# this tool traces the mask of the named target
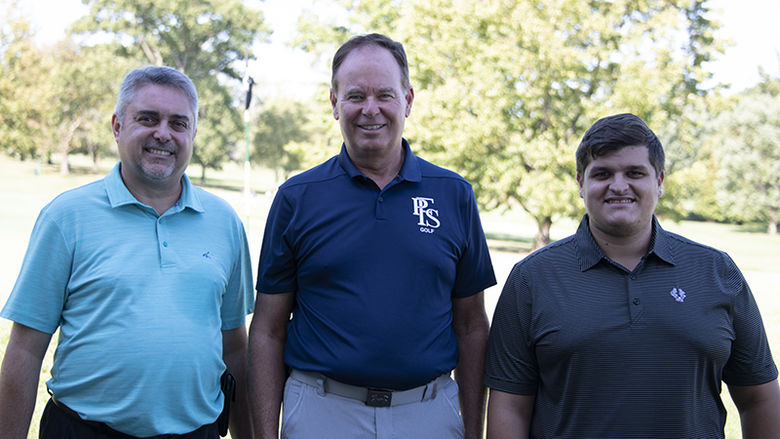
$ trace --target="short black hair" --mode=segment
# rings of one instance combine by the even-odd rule
[[[352,51],[361,47],[373,45],[386,49],[393,55],[400,68],[402,85],[406,88],[411,88],[408,65],[406,54],[402,44],[384,35],[376,33],[354,36],[344,43],[337,51],[334,56],[332,63],[332,74],[331,85],[333,90],[337,90],[337,85],[336,75],[338,70],[348,55]]]
[[[645,123],[641,118],[630,113],[623,113],[602,118],[595,122],[584,135],[576,152],[576,172],[581,176],[585,169],[593,159],[630,146],[644,146],[648,147],[649,160],[656,172],[657,177],[664,171],[665,156],[662,144],[655,134]]]

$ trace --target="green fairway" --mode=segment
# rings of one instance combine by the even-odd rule
[[[33,162],[19,162],[0,154],[0,238],[5,250],[0,257],[0,301],[4,304],[17,276],[33,224],[40,209],[60,192],[100,178],[114,165],[113,161],[102,162],[100,168],[101,174],[88,173],[89,164],[76,158],[75,173],[66,177],[60,176],[56,167],[43,165],[38,173],[38,164]],[[742,269],[752,288],[761,309],[773,352],[780,353],[780,295],[777,290],[780,283],[780,236],[769,236],[750,228],[719,224],[686,222],[676,223],[662,219],[662,224],[668,230],[679,233],[699,242],[727,251]],[[244,220],[248,233],[254,266],[257,262],[265,217],[271,201],[275,184],[272,172],[254,171],[251,177],[253,194],[247,197],[242,191],[244,173],[242,165],[229,164],[222,172],[209,171],[206,188],[228,200]],[[532,220],[520,212],[510,212],[506,214],[483,213],[483,224],[491,246],[491,252],[499,284],[486,291],[486,308],[491,317],[496,300],[513,264],[527,254],[533,241],[535,226]],[[50,346],[42,372],[36,409],[29,438],[37,437],[37,423],[48,396],[44,384],[49,375],[55,341]],[[729,413],[726,438],[741,438],[736,411],[726,395]],[[578,222],[565,221],[553,225],[552,239],[559,239],[574,232]],[[0,323],[0,359],[4,354],[11,326],[10,322],[3,319]],[[190,168],[194,183],[198,183],[199,168]]]

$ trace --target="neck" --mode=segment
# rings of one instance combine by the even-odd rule
[[[381,190],[394,179],[402,167],[405,157],[405,149],[401,146],[390,154],[383,156],[374,156],[368,155],[361,157],[350,157],[355,165],[361,172],[372,180]]]
[[[647,252],[649,247],[652,233],[652,227],[646,229],[641,232],[626,236],[616,236],[606,234],[591,226],[590,231],[596,243],[609,258],[627,268],[628,270],[633,271]]]
[[[182,192],[181,178],[174,183],[152,187],[145,185],[136,185],[128,184],[127,179],[123,178],[124,184],[130,192],[138,201],[155,209],[160,216],[177,203],[180,197]]]

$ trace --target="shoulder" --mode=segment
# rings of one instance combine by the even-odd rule
[[[711,260],[717,263],[734,264],[731,258],[726,252],[713,247],[690,239],[675,233],[664,231],[664,234],[670,249],[674,254],[677,262],[683,262],[694,260]]]
[[[571,235],[567,237],[551,243],[544,247],[534,251],[516,264],[516,266],[521,266],[537,268],[540,265],[546,265],[553,261],[557,261],[564,257],[576,257],[575,239],[575,235]]]
[[[523,284],[530,284],[531,278],[543,278],[556,277],[560,275],[559,270],[571,270],[575,269],[579,270],[578,255],[576,245],[575,234],[554,242],[540,249],[534,251],[513,265],[507,282],[513,284],[519,282]]]
[[[104,179],[99,179],[79,187],[62,192],[50,201],[41,211],[41,216],[57,217],[65,215],[76,215],[109,205],[104,184]]]
[[[227,214],[236,215],[234,208],[227,200],[209,191],[192,184],[191,189],[193,193],[208,211],[217,210],[215,211],[223,212]]]
[[[419,165],[420,171],[423,178],[438,179],[471,188],[471,184],[464,178],[456,172],[434,164],[417,156],[416,159]]]
[[[666,241],[673,256],[675,265],[692,274],[705,273],[712,273],[720,278],[727,285],[735,289],[740,289],[745,281],[739,268],[727,252],[695,241],[675,233],[664,231]]]
[[[327,182],[339,177],[346,175],[346,173],[338,162],[338,156],[335,156],[330,159],[316,166],[291,177],[282,184],[279,188],[280,191],[288,191],[292,189],[312,184]]]

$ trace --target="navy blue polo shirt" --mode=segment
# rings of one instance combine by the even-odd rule
[[[762,384],[778,377],[759,312],[747,283],[733,261],[724,253],[663,230],[654,218],[650,250],[632,272],[608,259],[592,238],[586,215],[576,233],[530,255],[514,266],[497,304],[490,335],[485,382],[490,388],[514,394],[536,395],[531,438],[723,438],[726,412],[720,398],[721,382],[741,386]]]
[[[452,299],[473,295],[496,283],[471,184],[460,176],[416,157],[404,139],[405,161],[397,177],[382,190],[354,166],[342,145],[341,154],[310,170],[291,178],[279,188],[267,219],[258,271],[257,291],[268,294],[296,292],[296,299],[284,354],[285,363],[292,368],[321,372],[339,381],[357,385],[402,389],[420,385],[454,368],[457,362],[457,343],[452,327]]]

